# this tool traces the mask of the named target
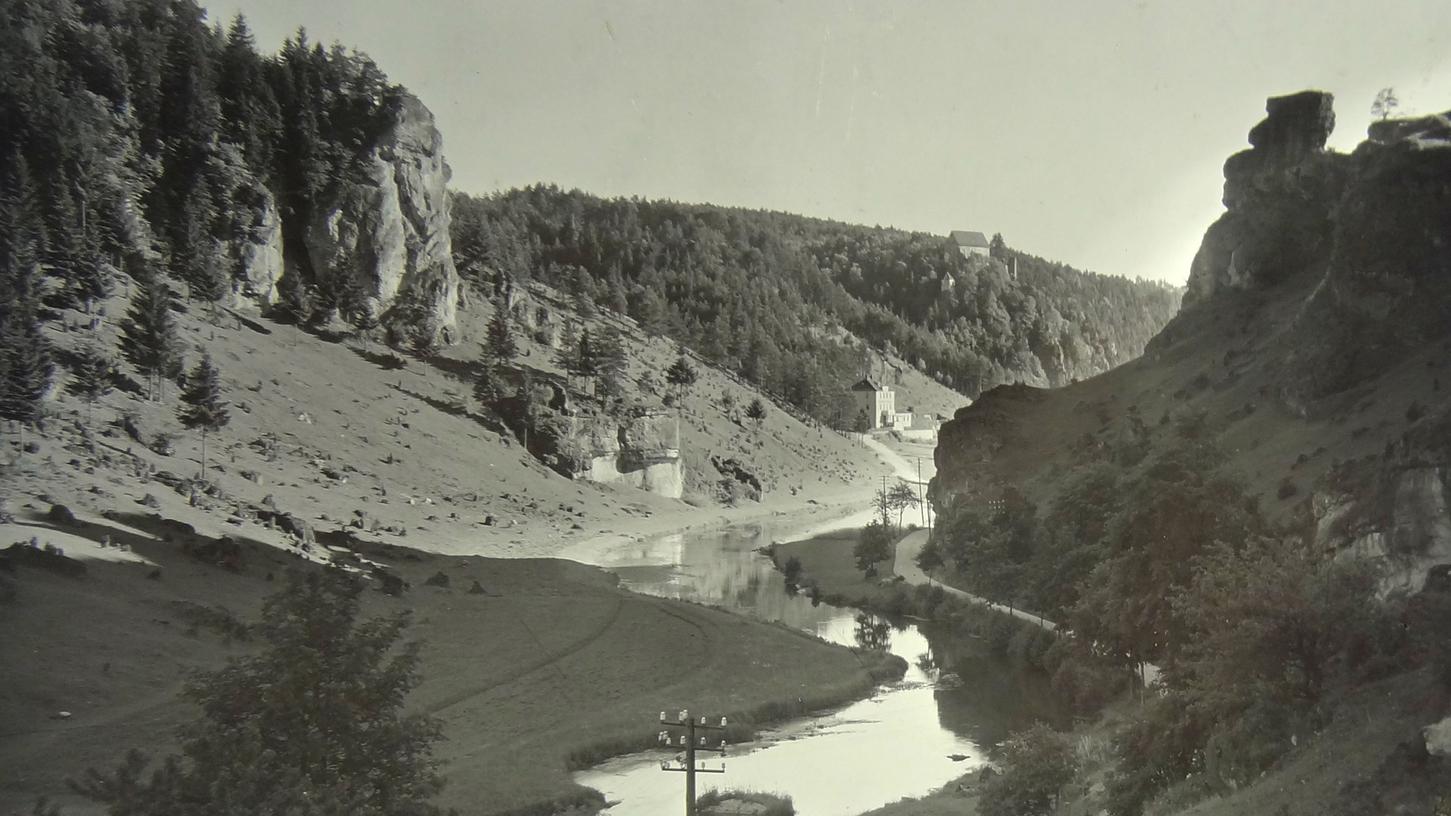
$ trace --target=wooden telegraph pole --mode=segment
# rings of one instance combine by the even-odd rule
[[[719,768],[697,767],[696,752],[719,752],[723,758],[726,752],[726,742],[722,737],[716,746],[709,746],[706,734],[696,732],[724,731],[728,721],[722,716],[718,725],[708,724],[706,717],[693,718],[687,710],[681,710],[674,722],[668,719],[665,711],[660,712],[660,723],[664,728],[658,733],[658,740],[662,745],[672,747],[677,746],[685,748],[684,757],[678,756],[673,760],[661,760],[660,765],[663,771],[684,772],[686,776],[686,816],[695,816],[696,804],[695,773],[725,773],[724,761]],[[683,733],[672,734],[668,728],[683,728]]]

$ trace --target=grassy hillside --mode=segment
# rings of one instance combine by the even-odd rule
[[[413,585],[402,597],[366,592],[363,613],[372,617],[410,609],[414,620],[407,637],[423,641],[422,684],[409,700],[410,707],[441,718],[445,737],[437,749],[448,784],[441,801],[465,814],[495,814],[523,808],[548,809],[563,802],[597,802],[597,795],[570,782],[572,764],[650,745],[658,709],[685,706],[729,714],[741,727],[857,696],[892,670],[869,659],[791,631],[715,610],[625,592],[608,574],[567,561],[443,556],[361,542],[355,551]],[[58,544],[87,568],[80,578],[26,565],[7,576],[0,658],[8,668],[0,697],[0,812],[27,811],[38,795],[60,801],[72,815],[102,811],[68,792],[64,783],[90,767],[111,769],[131,747],[157,754],[171,750],[175,728],[198,714],[177,696],[189,671],[212,668],[255,647],[243,627],[255,621],[262,600],[299,561],[294,555],[232,530],[244,548],[235,572],[186,555],[186,546],[211,540],[177,524],[125,509],[112,518],[82,513],[79,526],[54,527],[39,510],[21,506],[15,523],[0,524],[4,542],[31,537]]]

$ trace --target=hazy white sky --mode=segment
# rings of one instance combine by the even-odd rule
[[[606,195],[631,195],[764,208],[942,233],[961,228],[1001,233],[1015,247],[1096,271],[1182,282],[1204,229],[1220,213],[1221,162],[1242,147],[1268,96],[1315,86],[1336,94],[1339,124],[1331,145],[1348,150],[1363,137],[1371,100],[1379,87],[1396,86],[1405,110],[1423,113],[1451,108],[1451,3],[1444,0],[1345,2],[1144,0],[818,2],[807,0],[203,0],[217,20],[244,12],[266,52],[303,24],[313,40],[338,41],[369,53],[392,78],[417,93],[437,116],[457,189],[481,193],[543,181]]]

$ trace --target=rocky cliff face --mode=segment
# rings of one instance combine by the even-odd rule
[[[232,251],[239,260],[239,272],[234,282],[236,298],[265,309],[277,301],[277,284],[284,272],[282,226],[274,197],[261,185],[257,185],[256,215],[245,237]]]
[[[337,185],[332,200],[317,209],[305,232],[306,251],[315,275],[339,285],[352,286],[364,296],[366,308],[400,337],[424,336],[434,341],[451,342],[454,338],[460,284],[451,254],[449,200],[446,187],[450,173],[442,153],[442,139],[430,111],[415,96],[404,95],[394,123],[363,160],[363,174],[353,182]]]
[[[1324,265],[1329,250],[1330,210],[1334,201],[1339,158],[1325,152],[1325,142],[1335,126],[1331,95],[1311,91],[1268,100],[1267,117],[1250,131],[1252,148],[1233,155],[1225,162],[1223,203],[1228,210],[1210,227],[1192,264],[1184,304],[1188,308],[1225,290],[1263,287]]]
[[[990,391],[941,429],[932,499],[940,505],[984,501],[1007,487],[1018,488],[1046,508],[1078,469],[1110,463],[1129,471],[1145,452],[1171,445],[1186,432],[1214,440],[1234,471],[1274,518],[1299,524],[1324,548],[1385,563],[1385,590],[1417,590],[1431,567],[1451,560],[1451,308],[1451,115],[1375,122],[1366,141],[1348,155],[1324,149],[1335,120],[1329,94],[1312,91],[1268,100],[1266,118],[1249,132],[1250,147],[1225,162],[1224,213],[1208,230],[1193,264],[1182,311],[1149,345],[1144,357],[1106,374],[1059,389],[1001,388]]]
[[[683,495],[684,481],[675,414],[666,412],[620,418],[598,417],[575,417],[567,447],[572,453],[572,476],[602,483],[623,483],[671,498],[679,498]]]

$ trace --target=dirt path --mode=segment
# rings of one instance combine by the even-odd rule
[[[1057,624],[1044,618],[1040,615],[1019,609],[1010,608],[940,582],[923,572],[917,565],[917,556],[928,541],[930,530],[919,530],[908,534],[897,543],[894,571],[908,583],[938,586],[948,593],[1011,615],[1039,626],[1048,631],[1056,630]]]

